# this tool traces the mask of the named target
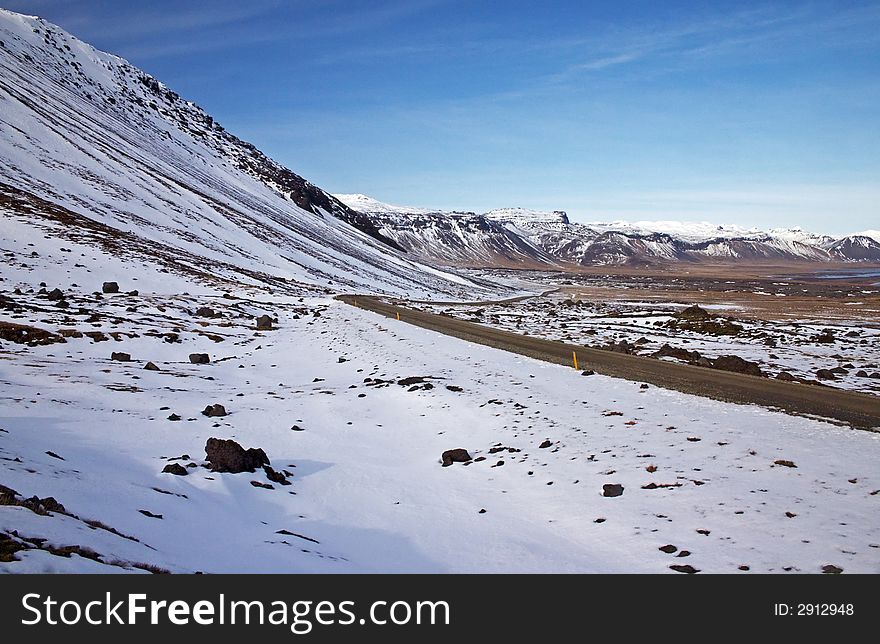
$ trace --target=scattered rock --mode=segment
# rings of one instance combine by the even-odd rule
[[[539,446],[539,448],[547,448],[552,447],[553,443],[549,440],[544,440]]]
[[[837,378],[836,374],[832,370],[826,369],[820,369],[816,371],[816,378],[820,380],[836,380]]]
[[[669,568],[677,572],[688,574],[694,574],[699,572],[699,570],[690,565],[686,564],[687,565],[671,565]]]
[[[834,575],[840,574],[844,571],[842,568],[835,565],[830,564],[826,564],[821,567],[822,573],[825,574],[836,574]]]
[[[196,311],[196,316],[201,317],[214,318],[219,316],[212,308],[208,307],[199,307]]]
[[[178,463],[170,463],[163,468],[162,473],[167,473],[180,476],[186,476],[188,473],[187,469]]]
[[[47,299],[51,301],[58,301],[63,300],[64,296],[63,292],[60,289],[56,288],[47,294]]]
[[[265,489],[269,489],[271,490],[275,489],[273,485],[254,480],[250,481],[250,483],[252,486]]]
[[[291,485],[290,481],[287,478],[284,474],[275,470],[271,467],[267,465],[264,465],[263,468],[266,475],[269,480],[275,483],[278,483],[284,486]]]
[[[661,551],[665,553],[670,554],[675,553],[678,549],[675,545],[669,544],[657,548]]]
[[[131,361],[131,358],[130,354],[122,352],[112,352],[111,356],[111,360],[117,361],[121,361],[126,362]]]
[[[795,468],[797,467],[795,463],[789,460],[782,459],[774,460],[774,464],[777,465],[786,467],[791,468]]]
[[[781,371],[776,377],[776,379],[781,381],[790,382],[796,381],[796,378],[790,373],[786,371]]]
[[[585,370],[580,374],[583,376],[590,376],[595,375],[595,371],[591,370]]]
[[[246,450],[234,440],[227,440],[212,437],[207,440],[205,449],[206,459],[210,464],[210,471],[235,473],[246,472],[254,472],[257,468],[271,464],[264,451],[259,448],[250,448]]]
[[[201,412],[203,416],[212,417],[223,417],[227,416],[227,412],[224,406],[220,404],[213,404],[208,406]]]
[[[145,516],[156,519],[163,519],[163,515],[161,514],[155,514],[147,510],[142,509],[138,511]]]
[[[622,495],[624,490],[624,486],[619,484],[603,484],[603,497],[617,497]]]
[[[160,369],[157,365],[150,361],[144,366],[144,370],[155,371],[160,371]]]
[[[454,449],[444,451],[441,456],[442,466],[445,467],[449,466],[456,462],[463,463],[472,460],[471,456],[465,448],[456,448]]]
[[[257,330],[273,330],[273,322],[272,318],[268,315],[262,315],[256,318],[256,326]]]
[[[173,413],[167,417],[167,420],[172,421],[180,421],[182,417],[175,413]]]
[[[189,355],[189,359],[192,364],[210,364],[210,358],[209,354],[203,353],[193,353]]]
[[[102,286],[102,292],[106,294],[114,294],[119,292],[119,286],[117,282],[104,282]]]

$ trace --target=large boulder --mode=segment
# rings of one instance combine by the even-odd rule
[[[762,377],[765,375],[757,363],[746,360],[738,356],[732,355],[723,355],[712,360],[712,366],[716,369]]]
[[[253,448],[245,449],[234,440],[221,439],[212,437],[208,439],[205,447],[206,459],[210,464],[210,470],[217,472],[228,472],[232,473],[253,472],[258,468],[271,463],[262,448]]]
[[[449,466],[456,462],[463,463],[472,460],[471,456],[466,449],[460,448],[447,450],[442,453],[441,458],[443,467]]]

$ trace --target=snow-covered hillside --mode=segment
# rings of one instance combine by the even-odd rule
[[[298,284],[329,288],[427,296],[446,294],[459,297],[489,292],[489,287],[418,265],[396,250],[394,242],[383,237],[371,221],[227,132],[204,111],[122,59],[96,50],[43,20],[0,10],[0,203],[5,221],[19,220],[40,228],[45,234],[69,239],[90,234],[109,244],[116,237],[133,264],[145,262],[173,271],[197,272],[207,279],[282,286]]]

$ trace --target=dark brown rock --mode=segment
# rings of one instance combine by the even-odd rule
[[[187,469],[178,463],[170,463],[163,468],[162,473],[167,473],[180,476],[186,476],[188,473]]]
[[[144,367],[145,370],[156,371],[160,371],[160,369],[157,365],[150,361]]]
[[[224,417],[228,414],[224,406],[220,404],[213,404],[208,406],[201,412],[204,416],[211,417]]]
[[[441,456],[442,465],[445,467],[449,466],[456,462],[463,463],[472,460],[470,455],[466,449],[462,448],[453,449],[444,451]]]
[[[622,495],[624,491],[624,486],[619,484],[603,484],[603,497],[617,497]]]
[[[102,292],[106,294],[114,294],[119,292],[119,286],[117,282],[104,282],[102,286]]]
[[[264,465],[263,468],[268,480],[269,480],[275,483],[278,483],[284,486],[291,485],[290,481],[287,478],[284,474],[275,470],[271,467],[267,465]]]
[[[210,355],[203,353],[194,353],[189,355],[189,359],[192,364],[210,364]]]
[[[723,355],[711,361],[713,368],[728,371],[756,376],[765,376],[757,363],[746,360],[738,356],[732,355]]]
[[[691,321],[702,321],[710,319],[712,317],[710,313],[698,305],[692,305],[677,313],[675,317],[679,319]]]
[[[669,568],[677,572],[688,574],[694,574],[699,572],[699,570],[688,564],[683,565],[671,565]]]
[[[273,330],[273,322],[272,318],[268,315],[262,315],[256,318],[256,326],[257,330]]]
[[[113,352],[111,355],[111,359],[115,361],[120,361],[127,362],[131,360],[130,354],[122,352]]]
[[[205,449],[206,453],[206,459],[210,464],[210,470],[217,472],[228,472],[232,473],[253,472],[264,465],[269,465],[270,461],[263,450],[259,448],[250,448],[246,450],[234,440],[217,439],[213,437],[208,439]]]

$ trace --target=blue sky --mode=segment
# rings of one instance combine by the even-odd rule
[[[0,0],[4,7],[45,17],[98,47],[126,57],[211,113],[227,128],[331,192],[362,192],[391,203],[478,211],[505,206],[567,210],[574,220],[683,219],[766,227],[796,225],[833,234],[880,227],[880,2],[867,2],[500,2],[473,0],[402,0],[363,2],[325,0],[169,1]]]

